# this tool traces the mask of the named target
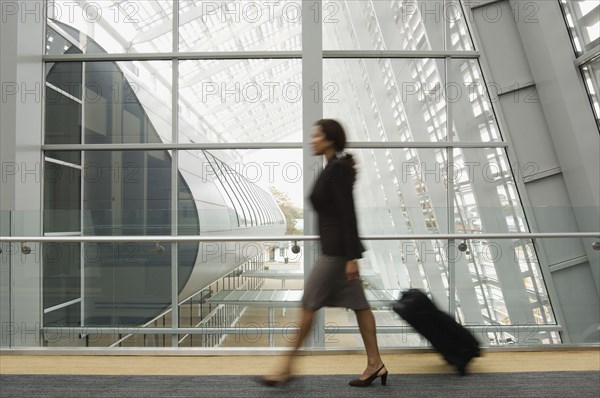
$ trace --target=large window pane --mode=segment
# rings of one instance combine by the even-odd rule
[[[300,60],[284,59],[252,59],[246,60],[185,61],[180,63],[180,97],[179,101],[180,117],[180,142],[253,142],[302,141],[302,69]]]
[[[44,312],[43,325],[47,327],[66,326],[79,326],[81,321],[81,260],[82,252],[80,243],[55,243],[51,242],[42,244],[43,266],[43,306]],[[44,334],[45,344],[54,346],[73,345],[78,345],[81,341],[78,333],[64,332]]]
[[[80,284],[80,260],[81,252],[79,243],[49,243],[42,246],[44,257],[44,308],[46,309],[79,298],[81,293]]]
[[[407,149],[375,149],[349,150],[355,156],[358,172],[354,193],[359,222],[359,233],[366,234],[447,233],[447,201],[445,171],[445,164],[439,161],[439,154],[444,150],[420,149],[405,148]]]
[[[373,1],[336,0],[323,2],[323,47],[327,50],[445,50],[444,36],[445,22],[458,20],[455,15],[460,11],[455,6],[451,7],[442,0],[383,0]],[[459,33],[466,35],[464,27]]]
[[[502,89],[497,83],[485,83],[478,60],[452,60],[450,73],[452,80],[446,85],[445,94],[448,101],[452,104],[453,118],[453,141],[497,142],[502,140],[497,121],[494,113],[493,104],[499,100]],[[531,90],[518,90],[512,94],[515,102],[532,102],[536,99],[532,95]]]
[[[483,342],[492,345],[511,343],[529,344],[552,343],[560,343],[560,338],[553,333],[544,331],[536,325],[557,325],[536,256],[532,241],[516,240],[469,240],[466,252],[457,252],[457,279],[461,271],[470,278],[474,290],[485,325],[491,325],[482,336]],[[460,309],[468,309],[461,300]]]
[[[109,143],[132,143],[171,142],[171,67],[169,62],[151,62],[90,62],[85,64],[85,142],[90,144]]]
[[[222,150],[180,151],[179,169],[183,178],[180,187],[180,212],[191,218],[195,216],[200,234],[205,235],[224,233],[245,233],[251,231],[258,235],[298,234],[302,231],[301,221],[302,217],[303,195],[302,177],[303,175],[301,150],[264,149],[260,150]],[[187,218],[182,216],[181,221],[184,225],[193,224]],[[193,206],[192,212],[185,213],[188,206]]]
[[[264,1],[247,1],[239,0],[224,2],[180,0],[179,50],[183,52],[273,51],[299,51],[302,47],[301,31],[302,5],[302,0]]]
[[[84,178],[84,235],[171,235],[171,157],[167,151],[85,151]]]
[[[45,112],[45,134],[44,138],[45,144],[77,144],[81,143],[82,120],[82,105],[80,101],[50,87],[46,87]],[[81,158],[79,152],[65,152],[47,151],[46,156],[56,159],[75,164],[80,164]]]
[[[76,168],[50,162],[46,161],[44,165],[44,232],[48,233],[65,232],[77,232],[81,230],[81,170]]]
[[[323,91],[324,113],[327,117],[334,117],[344,121],[350,139],[357,141],[440,141],[446,140],[446,101],[444,93],[445,70],[443,61],[432,59],[350,59],[348,60],[324,60],[324,78]]]
[[[454,170],[453,181],[456,194],[455,199],[456,210],[455,227],[457,231],[495,233],[528,232],[528,228],[515,181],[504,148],[489,148],[485,149],[454,149]]]
[[[172,16],[173,2],[164,0],[131,0],[118,2],[108,1],[87,2],[79,1],[55,0],[47,3],[48,27],[54,29],[75,42],[80,42],[84,53],[101,53],[105,52],[116,53],[135,52],[139,53],[164,52],[172,52]]]
[[[164,245],[164,251],[158,254],[153,243],[128,243],[108,243],[86,244],[84,248],[85,259],[84,316],[84,324],[90,326],[142,326],[150,322],[169,307],[171,303],[171,249],[169,245]]]
[[[72,97],[77,100],[82,100],[82,62],[59,62],[59,63],[46,64],[46,84],[47,86],[46,95],[51,98],[58,96],[49,91],[51,88],[58,93],[62,93]]]

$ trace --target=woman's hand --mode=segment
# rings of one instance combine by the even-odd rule
[[[350,260],[346,262],[345,272],[348,281],[351,281],[359,278],[359,272],[358,261],[356,260]]]

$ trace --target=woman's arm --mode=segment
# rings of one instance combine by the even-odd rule
[[[351,166],[345,164],[341,163],[335,165],[336,169],[332,176],[331,182],[332,184],[333,198],[338,214],[341,232],[343,236],[344,257],[346,261],[354,260],[362,257],[362,253],[364,249],[359,239],[353,194],[354,175]]]

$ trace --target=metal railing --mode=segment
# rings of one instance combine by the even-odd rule
[[[0,243],[19,243],[22,254],[26,255],[32,250],[27,246],[27,242],[83,242],[87,243],[112,242],[154,242],[159,248],[161,242],[276,242],[289,238],[298,241],[315,241],[320,238],[315,235],[233,237],[229,236],[174,236],[165,235],[161,236],[0,236]],[[474,240],[507,239],[544,239],[593,238],[592,248],[600,251],[600,232],[550,233],[519,233],[439,234],[405,234],[360,236],[360,239],[368,241],[403,240],[448,240],[450,244],[460,243],[456,245],[457,250],[464,251],[468,249],[467,241]],[[136,334],[151,335],[209,335],[242,334],[247,332],[244,328],[229,326],[216,326],[211,323],[200,323],[194,327],[149,327],[149,322],[145,327],[93,326],[41,327],[42,333],[61,333],[65,332],[86,334],[91,332],[110,333],[128,336]],[[564,326],[558,324],[506,325],[495,324],[487,325],[467,325],[471,330],[483,333],[511,333],[560,332]],[[331,326],[323,325],[324,333],[358,333],[357,326]],[[380,326],[377,333],[410,333],[413,329],[408,326]],[[265,328],[255,328],[256,331],[272,334],[288,334],[295,328],[270,326]],[[191,300],[193,295],[180,303]],[[159,316],[165,317],[166,312]]]
[[[283,240],[306,241],[316,241],[320,237],[315,235],[290,235],[268,236],[196,236],[188,235],[184,236],[164,235],[142,236],[124,236],[0,236],[0,242],[24,243],[29,242],[64,242],[81,243],[140,242],[258,242],[278,242]],[[470,240],[507,239],[537,239],[578,238],[596,238],[600,240],[600,232],[544,233],[532,233],[517,232],[511,233],[449,234],[388,234],[360,236],[360,240],[457,240],[461,241]]]

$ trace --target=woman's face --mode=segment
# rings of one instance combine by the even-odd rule
[[[333,141],[327,140],[323,132],[322,131],[321,126],[315,125],[317,126],[313,126],[312,133],[312,137],[310,142],[313,153],[313,155],[324,155],[329,149],[333,149]]]

